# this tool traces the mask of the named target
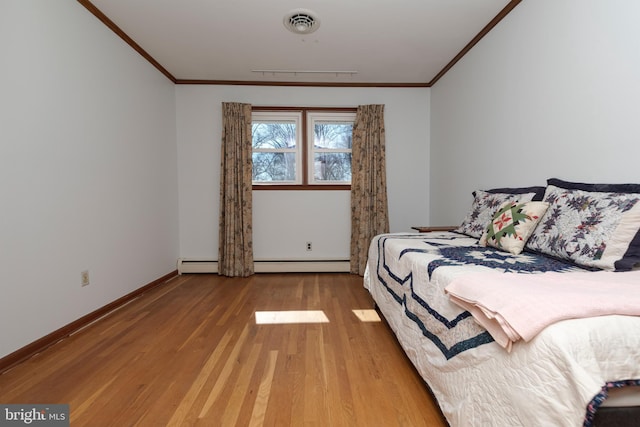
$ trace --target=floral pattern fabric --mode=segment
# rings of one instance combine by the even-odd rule
[[[514,194],[500,193],[491,193],[481,190],[474,191],[474,199],[471,209],[466,216],[460,226],[455,231],[472,237],[481,238],[496,211],[506,202],[522,202],[531,201],[535,193]]]
[[[384,122],[384,105],[360,105],[357,110],[353,131],[352,148],[351,218],[350,267],[351,274],[364,275],[370,242],[377,235],[389,232],[388,204],[386,182],[385,126]]]
[[[602,387],[602,391],[594,397],[587,407],[587,411],[583,425],[583,427],[593,427],[597,410],[608,397],[610,389],[633,386],[640,387],[640,379],[629,379],[631,380],[613,381],[608,382]]]
[[[545,194],[545,201],[551,205],[526,245],[527,249],[570,261],[582,266],[610,270],[628,270],[640,261],[640,257],[634,245],[639,241],[636,237],[640,229],[640,194],[595,192],[572,189],[565,189],[549,185]]]
[[[528,239],[531,235],[542,217],[548,208],[549,204],[545,202],[539,202],[533,201],[524,203],[514,202],[505,202],[496,213],[479,241],[481,246],[489,246],[509,252],[515,255],[521,253]]]
[[[226,103],[222,104],[223,116],[223,125],[221,151],[220,205],[219,230],[218,274],[233,277],[237,276],[244,277],[254,274],[253,246],[252,235],[252,145],[251,122],[251,104]]]

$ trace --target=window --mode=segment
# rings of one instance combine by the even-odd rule
[[[310,189],[348,189],[351,182],[351,156],[353,124],[355,119],[355,109],[260,109],[255,106],[252,114],[253,164],[253,179],[254,189],[286,189],[292,186],[296,189],[303,187]]]
[[[252,141],[253,151],[252,156],[253,168],[252,172],[254,185],[263,183],[272,184],[301,184],[300,176],[301,154],[300,145],[301,139],[301,128],[302,114],[287,112],[252,112]]]
[[[312,142],[309,146],[310,152],[308,157],[310,174],[308,183],[317,184],[351,184],[351,158],[353,123],[355,119],[355,114],[339,113],[321,113],[307,112],[309,134],[307,140]]]

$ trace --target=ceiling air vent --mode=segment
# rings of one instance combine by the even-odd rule
[[[314,12],[304,9],[296,9],[291,11],[285,16],[283,21],[286,28],[292,32],[298,34],[309,34],[315,31],[320,26],[320,21],[314,16]]]

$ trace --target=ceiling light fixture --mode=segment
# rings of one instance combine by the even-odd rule
[[[315,12],[305,9],[294,9],[285,16],[283,20],[284,26],[290,31],[296,34],[309,34],[317,30],[320,26],[320,22],[318,18],[314,16]]]

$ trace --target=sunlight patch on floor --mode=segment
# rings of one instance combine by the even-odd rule
[[[322,310],[302,310],[300,311],[256,311],[255,314],[256,324],[283,324],[306,323],[329,323],[329,320]]]
[[[351,311],[357,316],[360,321],[365,322],[380,322],[381,320],[376,310],[374,309],[356,309]]]

